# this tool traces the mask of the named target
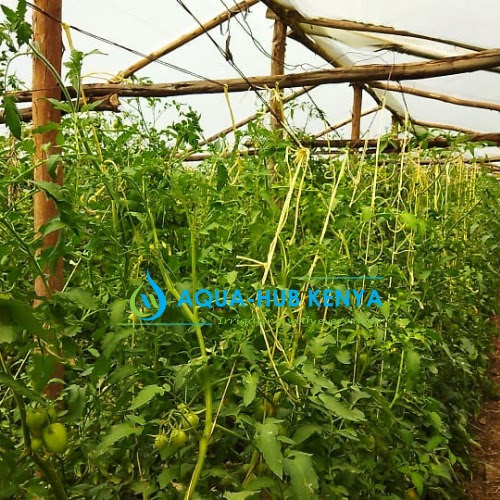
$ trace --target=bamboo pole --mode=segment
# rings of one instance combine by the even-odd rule
[[[61,74],[62,44],[61,22],[62,0],[35,0],[36,7],[33,12],[33,31],[34,41],[41,53],[52,66],[57,73]],[[39,57],[33,56],[33,90],[32,97],[33,125],[35,129],[45,126],[50,122],[59,123],[61,115],[49,102],[48,98],[60,100],[61,96],[61,90],[56,79],[47,66]],[[62,164],[57,166],[54,179],[49,173],[46,162],[48,156],[58,153],[59,149],[56,145],[57,129],[34,133],[36,167],[34,171],[34,181],[54,182],[62,186],[63,180]],[[63,259],[59,256],[52,271],[48,265],[44,268],[45,280],[38,275],[35,280],[35,293],[37,297],[50,297],[52,292],[62,290],[63,284]],[[36,235],[40,237],[40,229],[58,215],[58,210],[53,200],[47,197],[44,191],[38,190],[34,196],[34,228]],[[43,237],[42,250],[48,250],[57,245],[60,237],[60,231],[54,231]],[[61,383],[50,383],[45,390],[47,396],[52,399],[57,399],[63,387]],[[58,362],[51,378],[63,378],[63,366]],[[42,301],[37,299],[34,304],[35,308]]]
[[[362,95],[362,86],[356,83],[353,87],[354,92],[353,99],[352,122],[351,141],[356,141],[360,139],[361,119]]]
[[[244,0],[218,15],[192,31],[180,37],[157,50],[152,52],[146,57],[136,62],[121,72],[117,76],[118,79],[128,78],[141,69],[158,59],[170,53],[203,34],[218,26],[226,21],[232,16],[245,11],[252,6],[256,4],[259,0]]]
[[[382,82],[369,82],[370,87],[389,91],[415,95],[421,97],[432,99],[444,102],[462,106],[478,108],[496,111],[500,111],[500,104],[493,103],[460,98],[447,95],[431,91],[427,91],[399,85]]]
[[[336,130],[352,122],[352,115],[351,117],[336,123],[319,132],[312,135],[314,139],[320,138],[326,134]],[[375,106],[361,113],[360,117],[366,116],[380,110],[380,106]]]
[[[93,97],[114,94],[125,97],[166,97],[183,95],[224,93],[226,88],[231,92],[246,92],[250,90],[270,88],[277,85],[281,88],[293,88],[301,86],[315,86],[323,84],[344,83],[365,83],[374,80],[408,80],[430,78],[476,71],[500,65],[500,49],[491,49],[483,52],[433,61],[408,63],[392,65],[365,65],[348,68],[341,68],[283,75],[268,75],[245,78],[227,79],[216,81],[202,81],[198,80],[170,83],[148,84],[122,84],[100,83],[83,85],[86,96]],[[31,99],[31,91],[23,91],[13,93],[21,103]],[[74,89],[69,88],[70,95],[76,94]]]

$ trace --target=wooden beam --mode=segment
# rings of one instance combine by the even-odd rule
[[[175,50],[198,37],[208,31],[218,26],[237,14],[245,11],[252,6],[256,4],[259,0],[244,0],[218,15],[192,31],[180,37],[157,50],[151,53],[146,57],[138,61],[119,73],[116,78],[119,79],[127,78],[156,60]]]
[[[374,139],[353,141],[346,139],[336,139],[328,140],[314,139],[316,140],[308,141],[304,140],[302,145],[309,147],[321,148],[338,147],[343,147],[348,146],[353,148],[366,146],[371,147],[376,147],[378,139]],[[488,142],[492,144],[500,144],[500,133],[483,133],[471,131],[465,135],[467,135],[470,142]],[[435,138],[429,138],[427,143],[429,147],[446,147],[455,142],[453,138],[449,139],[446,137],[437,137]],[[403,144],[402,140],[396,139],[390,141],[396,144]]]
[[[356,141],[360,139],[361,121],[362,93],[362,85],[356,84],[353,87],[354,94],[353,97],[352,122],[351,137],[351,141]]]
[[[445,39],[398,29],[391,27],[373,24],[370,24],[347,20],[339,20],[320,17],[312,18],[306,18],[294,10],[287,13],[293,21],[302,24],[306,24],[341,30],[367,32],[383,34],[396,35],[425,40],[478,52],[486,50],[485,48],[453,40]]]
[[[319,132],[311,136],[314,138],[319,138],[348,124],[352,122],[352,116],[344,120],[336,123]],[[360,114],[361,117],[365,116],[380,110],[380,106],[375,106],[365,111]]]
[[[427,91],[399,85],[381,82],[370,82],[370,87],[388,91],[409,94],[453,104],[462,106],[486,109],[496,111],[500,111],[500,104],[459,98],[431,91]]]
[[[368,148],[373,152],[377,147],[379,143],[378,139],[372,139],[353,141],[349,139],[340,139],[322,140],[315,139],[311,140],[303,140],[301,145],[311,148],[313,154],[328,154],[334,152],[344,153],[346,147],[353,149]],[[488,142],[494,144],[500,144],[500,133],[474,133],[469,135],[468,140],[471,142]],[[454,138],[449,139],[442,136],[438,138],[432,138],[427,141],[426,147],[435,148],[446,148],[454,143]],[[213,152],[206,152],[192,155],[184,159],[185,162],[202,161],[213,157]],[[402,140],[395,139],[385,147],[384,152],[396,152],[400,150],[404,143]],[[239,151],[242,156],[253,156],[258,155],[262,148],[251,148]],[[230,156],[234,152],[222,152],[223,157]]]
[[[454,74],[458,74],[480,70],[500,65],[500,49],[491,49],[478,53],[427,62],[419,62],[390,65],[365,65],[348,68],[341,68],[283,75],[270,75],[251,77],[244,79],[228,79],[216,81],[202,81],[198,80],[170,83],[148,84],[87,84],[83,86],[86,95],[90,97],[97,97],[110,94],[116,94],[123,97],[167,97],[183,95],[224,93],[226,88],[231,92],[245,92],[252,90],[273,88],[277,85],[281,88],[293,88],[301,86],[314,86],[323,84],[344,83],[361,83],[379,79],[397,81],[430,78]],[[31,98],[31,90],[12,93],[17,97],[19,102],[25,102]],[[68,88],[69,94],[76,95],[74,89]]]
[[[368,35],[360,33],[358,35],[367,37],[367,42],[378,42],[372,50],[385,49],[395,52],[407,55],[411,55],[419,58],[437,60],[450,56],[440,48],[427,48],[412,44],[400,39],[396,38],[388,40],[380,36]],[[297,24],[298,27],[312,39],[323,36],[329,38],[334,42],[338,42],[334,32],[329,35],[319,30],[311,24]],[[490,68],[484,71],[496,73],[500,73],[500,67]],[[343,59],[345,55],[339,57]]]
[[[307,147],[318,148],[331,148],[346,147],[348,146],[352,148],[369,147],[377,147],[378,139],[359,140],[355,141],[347,139],[314,139],[309,141],[306,140],[302,141],[303,145]],[[493,144],[500,144],[500,133],[485,133],[474,132],[467,134],[469,142],[489,142]],[[430,138],[426,144],[430,147],[446,147],[453,143],[454,139],[449,139],[446,137],[438,137],[436,138]],[[396,145],[402,145],[404,141],[397,139],[390,141]]]
[[[62,0],[35,0],[35,8],[33,12],[33,33],[34,41],[43,56],[57,73],[61,74],[62,47],[61,18]],[[50,123],[59,123],[61,115],[49,102],[48,98],[60,100],[61,96],[61,90],[56,79],[44,61],[35,55],[33,59],[33,88],[32,99],[33,125],[35,129],[45,126]],[[42,132],[34,133],[35,153],[35,160],[34,181],[52,182],[62,185],[63,181],[62,165],[57,165],[54,178],[50,175],[46,162],[48,157],[59,152],[56,142],[57,130],[53,129]],[[63,259],[59,256],[52,270],[48,265],[44,269],[45,279],[40,276],[36,277],[34,286],[36,297],[50,297],[53,291],[60,291],[63,287]],[[40,190],[34,194],[34,229],[37,237],[41,237],[39,230],[58,215],[57,207],[53,200],[48,197],[44,191]],[[41,249],[37,253],[55,247],[60,239],[60,231],[54,231],[43,237]],[[61,383],[50,383],[45,390],[47,396],[52,399],[57,399],[61,392],[63,387]],[[58,362],[51,378],[63,378],[63,366]],[[34,303],[35,308],[41,303],[38,299]]]
[[[424,121],[413,119],[413,124],[428,128],[432,128],[445,130],[454,131],[473,136],[474,135],[479,134],[478,132],[473,130],[462,127],[455,125]]]

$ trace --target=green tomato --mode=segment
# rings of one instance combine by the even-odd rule
[[[66,429],[63,424],[59,423],[53,423],[44,428],[43,433],[43,440],[47,449],[54,453],[64,453],[68,446],[68,440],[67,433]]]
[[[32,439],[31,437],[31,448],[32,452],[34,452],[38,451],[41,447],[43,443],[41,439],[37,437],[33,437]]]
[[[47,414],[44,409],[40,408],[34,411],[29,411],[26,415],[26,423],[28,427],[31,431],[35,433],[43,428],[47,422]]]
[[[170,436],[171,440],[171,441],[175,448],[179,449],[183,447],[185,444],[187,440],[187,435],[183,430],[179,429],[173,429]]]
[[[415,488],[409,488],[411,489],[407,489],[405,493],[405,498],[408,499],[419,499],[420,497]]]
[[[168,444],[168,440],[167,436],[163,433],[159,433],[155,438],[155,440],[154,445],[157,450],[161,450],[165,448]]]
[[[185,429],[195,429],[198,427],[199,423],[199,417],[194,413],[190,412],[182,417],[182,427]]]

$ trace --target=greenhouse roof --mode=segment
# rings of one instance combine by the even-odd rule
[[[288,36],[284,72],[290,74],[330,70],[333,66],[344,69],[382,65],[388,68],[402,64],[479,54],[485,54],[486,63],[483,69],[424,79],[391,78],[393,82],[387,84],[387,78],[361,82],[365,91],[362,106],[361,137],[376,136],[388,126],[390,115],[403,119],[407,114],[415,124],[439,125],[460,131],[493,132],[500,130],[500,50],[487,50],[500,46],[500,37],[496,24],[500,10],[500,5],[492,0],[483,0],[470,7],[464,2],[434,2],[423,0],[417,4],[392,0],[369,2],[361,0],[334,2],[303,0],[209,0],[205,2],[182,0],[164,5],[113,0],[103,3],[92,0],[84,4],[65,2],[61,19],[70,25],[75,48],[87,52],[96,48],[107,55],[89,56],[84,66],[85,82],[121,82],[112,75],[146,77],[155,82],[201,81],[221,87],[231,78],[246,81],[254,75],[269,75],[272,56],[273,25],[278,18],[285,22]],[[319,137],[323,132],[349,120],[352,109],[352,90],[347,82],[334,84],[322,83],[304,93],[297,84],[291,86],[300,93],[296,101],[324,113],[312,118],[297,111],[294,126],[307,125],[308,132]],[[217,136],[221,129],[232,129],[226,96],[219,90],[210,95],[188,95],[181,98],[200,112],[205,133]],[[242,121],[264,105],[267,90],[275,85],[257,82],[244,92],[230,96],[231,109],[236,122]],[[25,82],[30,80],[30,61],[17,62],[18,71]],[[337,131],[348,131],[351,126],[347,123]],[[141,55],[149,55],[140,66]],[[171,95],[183,95],[182,89]]]

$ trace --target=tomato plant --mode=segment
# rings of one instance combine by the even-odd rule
[[[491,343],[490,319],[498,277],[499,183],[480,168],[466,166],[458,154],[469,146],[458,139],[450,149],[426,150],[416,137],[403,155],[382,151],[361,156],[348,150],[328,158],[271,133],[258,119],[238,134],[230,154],[223,140],[209,146],[211,157],[191,168],[182,159],[203,140],[197,113],[174,103],[179,120],[162,129],[146,124],[142,114],[129,111],[112,117],[87,113],[66,115],[58,133],[66,179],[64,187],[31,182],[34,131],[25,129],[20,140],[0,136],[0,354],[0,490],[3,497],[140,498],[176,498],[196,493],[201,498],[385,498],[454,497],[460,489],[458,473],[469,469],[470,419],[479,409],[481,383]],[[289,307],[167,308],[162,321],[175,324],[150,326],[129,308],[129,297],[144,281],[148,269],[170,296],[202,288],[237,288],[251,297],[262,287],[307,289],[332,286],[329,277],[353,277],[337,284],[340,289],[375,286],[362,276],[383,276],[375,285],[384,301],[382,307]],[[42,252],[31,222],[31,198],[37,188],[55,200],[60,215],[41,230],[43,234],[60,229],[63,238],[56,247]],[[66,286],[33,311],[33,278],[64,254],[66,260]],[[64,388],[58,401],[47,401],[44,392],[58,362],[65,367]],[[257,147],[255,156],[241,154],[238,147],[250,141]],[[277,169],[273,183],[269,181],[268,163],[271,157]]]

